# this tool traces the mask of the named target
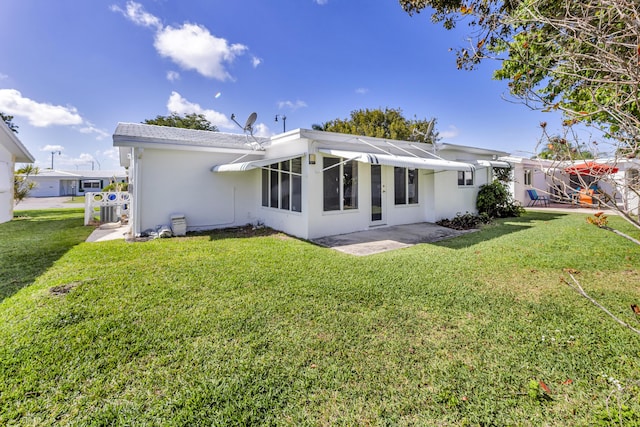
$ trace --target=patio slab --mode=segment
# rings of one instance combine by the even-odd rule
[[[324,237],[310,240],[314,243],[348,254],[359,256],[364,256],[407,247],[422,243],[430,243],[451,238],[478,230],[455,230],[430,223],[423,222],[411,224],[376,228],[363,231]]]

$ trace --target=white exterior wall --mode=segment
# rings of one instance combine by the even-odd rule
[[[14,159],[11,153],[0,144],[0,223],[6,222],[11,220],[13,216],[13,209],[14,205],[13,196],[13,181]]]
[[[43,178],[33,179],[29,178],[36,183],[36,187],[30,192],[29,197],[56,197],[60,195],[60,178]]]
[[[147,149],[141,151],[137,148],[134,152],[135,159],[132,174],[132,181],[134,188],[134,223],[138,226],[132,231],[136,234],[148,229],[154,229],[161,225],[170,225],[171,214],[184,214],[188,231],[212,229],[244,225],[257,222],[256,211],[260,202],[259,170],[237,173],[214,173],[210,171],[213,165],[230,162],[239,157],[239,154],[227,154],[203,152]],[[145,206],[141,211],[140,206]]]

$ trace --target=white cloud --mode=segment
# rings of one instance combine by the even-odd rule
[[[274,134],[273,133],[264,123],[259,123],[253,126],[253,134],[258,137],[270,137]]]
[[[30,124],[36,127],[46,127],[54,125],[78,125],[83,123],[83,119],[78,113],[76,108],[71,106],[64,106],[41,103],[22,96],[21,92],[14,89],[0,89],[0,110],[10,115],[26,118]]]
[[[163,28],[160,19],[144,10],[141,4],[132,1],[128,1],[124,10],[116,5],[109,6],[111,11],[112,11],[121,13],[126,18],[135,24],[140,26],[153,28],[157,30]]]
[[[233,129],[237,127],[227,116],[214,110],[202,108],[199,104],[191,102],[184,98],[177,92],[173,91],[171,94],[167,103],[167,108],[170,113],[174,112],[182,115],[195,113],[204,115],[206,119],[210,121],[214,125],[221,129]]]
[[[159,18],[145,11],[141,4],[133,1],[127,1],[126,11],[115,5],[110,7],[112,11],[120,13],[136,25],[151,28],[155,31],[154,47],[161,56],[168,58],[185,70],[194,70],[204,76],[224,81],[233,79],[227,70],[227,66],[231,64],[235,59],[248,51],[248,47],[241,44],[231,44],[226,39],[213,36],[206,27],[197,24],[185,23],[180,27],[163,26]],[[254,69],[263,61],[255,56],[252,60]],[[168,73],[167,78],[173,80]]]
[[[448,129],[443,131],[439,131],[438,136],[443,139],[451,139],[456,137],[460,134],[458,128],[453,125],[451,125],[447,128]]]
[[[242,55],[248,48],[241,44],[230,44],[224,39],[213,36],[204,26],[186,23],[178,28],[168,26],[157,32],[154,45],[160,55],[169,58],[184,69],[192,69],[207,77],[213,78],[223,81],[233,79],[226,69],[226,65],[232,63],[236,57]]]
[[[1,73],[0,74],[0,80],[8,79],[9,76],[5,74]]]
[[[255,56],[253,56],[252,59],[252,64],[254,68],[256,68],[262,63],[262,59],[259,58]]]
[[[180,75],[178,72],[174,71],[168,71],[166,76],[168,81],[175,81],[180,79]]]
[[[46,145],[39,150],[42,151],[63,151],[64,149],[64,147],[60,145]]]
[[[91,122],[85,121],[85,126],[80,128],[79,129],[80,132],[86,134],[96,134],[96,139],[100,140],[110,136],[111,134],[105,131],[94,126]]]
[[[294,102],[290,101],[279,101],[278,103],[278,107],[279,109],[288,108],[294,111],[300,108],[307,107],[307,104],[303,101],[298,100]]]
[[[319,5],[326,5],[328,2],[328,0],[315,0],[313,1]]]
[[[356,94],[358,94],[363,95],[369,92],[369,89],[367,88],[358,88],[355,90]]]

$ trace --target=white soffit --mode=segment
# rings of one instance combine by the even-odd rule
[[[461,171],[471,171],[475,167],[471,164],[446,160],[405,156],[399,156],[387,154],[383,154],[327,149],[319,149],[322,153],[344,158],[350,160],[354,160],[365,163],[385,165],[391,166],[442,171],[448,170]]]
[[[231,172],[246,171],[254,169],[259,168],[272,164],[277,163],[299,157],[302,157],[306,155],[306,153],[302,153],[298,154],[284,157],[267,159],[262,159],[244,162],[233,163],[217,165],[214,165],[211,169],[212,172]]]

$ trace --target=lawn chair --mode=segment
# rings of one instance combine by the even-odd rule
[[[539,203],[543,203],[545,207],[546,206],[549,206],[550,199],[546,196],[542,196],[538,195],[536,190],[534,189],[528,189],[526,190],[529,196],[530,200],[529,204],[527,206],[529,207],[534,206]]]

